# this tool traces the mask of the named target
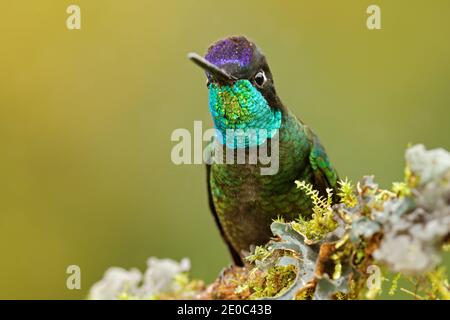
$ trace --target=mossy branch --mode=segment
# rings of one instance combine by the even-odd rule
[[[450,291],[445,267],[441,265],[442,257],[450,248],[450,154],[443,149],[427,150],[421,144],[406,150],[405,181],[393,183],[391,190],[381,189],[370,175],[365,177],[354,186],[348,179],[339,182],[338,194],[341,203],[333,204],[331,190],[327,190],[327,197],[321,197],[312,185],[296,180],[297,187],[304,191],[312,200],[313,208],[309,220],[301,217],[294,221],[285,221],[279,217],[271,226],[275,238],[264,246],[257,246],[247,258],[245,267],[230,267],[223,270],[220,277],[207,287],[203,282],[188,279],[189,261],[184,259],[181,263],[166,259],[162,260],[150,258],[147,271],[143,275],[138,271],[113,268],[107,271],[104,278],[92,287],[90,295],[92,299],[325,299],[375,299],[382,291],[382,283],[388,281],[384,275],[388,272],[395,273],[387,294],[393,295],[397,292],[405,292],[415,299],[450,299]],[[399,286],[400,279],[406,279],[414,287],[413,291]]]

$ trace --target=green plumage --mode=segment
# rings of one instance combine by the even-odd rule
[[[325,196],[326,187],[334,189],[336,185],[337,175],[330,163],[318,139],[311,130],[296,119],[290,112],[283,116],[280,132],[279,165],[279,172],[274,175],[261,175],[259,169],[261,165],[239,164],[213,164],[207,167],[208,173],[208,190],[210,198],[210,202],[223,236],[231,250],[234,260],[238,263],[243,251],[249,251],[251,245],[260,245],[265,243],[271,238],[270,223],[279,216],[292,221],[300,215],[306,216],[310,215],[312,203],[308,196],[295,186],[295,179],[310,183]]]
[[[300,214],[307,218],[311,213],[312,201],[302,190],[296,188],[295,180],[308,182],[325,197],[327,188],[336,189],[337,174],[332,166],[322,145],[311,129],[296,118],[282,103],[276,93],[271,72],[264,56],[255,44],[244,37],[231,37],[217,42],[210,47],[206,56],[206,60],[196,55],[190,56],[193,61],[207,72],[210,95],[210,110],[216,128],[220,134],[212,143],[212,148],[220,147],[225,155],[227,148],[239,149],[248,155],[263,142],[269,149],[274,140],[273,134],[264,140],[257,140],[256,145],[249,143],[240,144],[236,143],[228,144],[222,138],[226,130],[240,128],[248,129],[278,129],[279,147],[278,159],[280,167],[275,175],[261,175],[261,167],[268,167],[260,163],[252,164],[248,161],[244,164],[224,164],[222,159],[212,159],[220,162],[209,161],[207,167],[207,176],[209,204],[222,236],[227,244],[236,264],[242,264],[242,257],[254,245],[261,245],[267,242],[272,235],[270,228],[272,221],[280,216],[287,220],[296,219]]]

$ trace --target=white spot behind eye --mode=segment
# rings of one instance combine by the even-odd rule
[[[267,79],[265,74],[264,71],[260,70],[254,77],[254,81],[255,83],[258,87],[262,87],[265,83]]]

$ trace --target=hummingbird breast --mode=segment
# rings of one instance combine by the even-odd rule
[[[296,179],[310,181],[313,175],[309,160],[310,147],[305,136],[301,123],[289,113],[283,116],[282,124],[279,131],[279,171],[273,175],[261,175],[261,164],[213,164],[211,168],[210,183],[211,193],[218,218],[226,236],[234,247],[239,253],[249,250],[251,245],[261,245],[271,238],[270,223],[280,215],[287,220],[294,219],[303,212],[307,212],[311,205],[309,200],[296,187],[295,183]],[[251,152],[251,148],[247,148],[246,153]]]

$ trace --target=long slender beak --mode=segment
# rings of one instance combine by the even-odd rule
[[[220,82],[227,82],[237,80],[237,78],[231,75],[224,70],[214,65],[208,61],[198,54],[196,53],[189,53],[187,57],[197,65],[203,69],[215,79]]]

